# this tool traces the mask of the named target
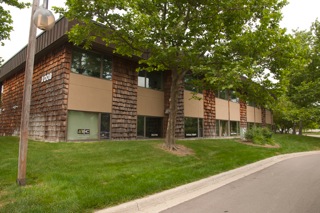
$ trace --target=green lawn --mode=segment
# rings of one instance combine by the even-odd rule
[[[17,175],[18,143],[18,138],[12,137],[0,137],[0,212],[60,212],[91,212],[95,210],[118,204],[203,178],[272,156],[279,154],[320,149],[320,138],[313,138],[304,136],[284,135],[275,135],[275,141],[282,147],[275,149],[256,147],[241,144],[231,140],[186,140],[177,142],[194,150],[195,155],[181,157],[170,154],[156,147],[163,141],[143,141],[76,143],[47,143],[30,141],[28,149],[27,187],[20,187],[15,183]]]

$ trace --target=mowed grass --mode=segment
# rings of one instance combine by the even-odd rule
[[[28,148],[27,175],[27,186],[19,187],[16,183],[18,158],[18,138],[12,137],[0,137],[0,212],[42,212],[89,212],[142,197],[232,169],[272,156],[287,153],[320,149],[320,138],[290,135],[275,135],[275,140],[282,148],[267,148],[248,146],[231,139],[189,140],[178,141],[178,143],[194,150],[194,155],[181,157],[165,152],[157,147],[164,141],[111,141],[84,143],[49,143],[30,141]]]

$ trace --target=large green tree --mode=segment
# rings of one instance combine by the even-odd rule
[[[296,58],[293,62],[292,70],[288,76],[289,83],[287,96],[290,101],[298,108],[300,112],[296,119],[300,120],[299,121],[299,134],[302,134],[302,125],[307,123],[311,120],[315,120],[318,114],[319,109],[320,92],[320,53],[319,55],[320,47],[320,23],[317,19],[312,25],[310,31],[298,31],[294,32],[294,35],[296,43]]]
[[[286,37],[283,30],[278,27],[281,19],[281,9],[286,4],[286,0],[232,0],[228,1],[214,0],[105,0],[88,1],[75,0],[66,0],[66,6],[67,10],[57,9],[70,20],[75,19],[80,23],[72,28],[69,34],[69,39],[76,44],[89,48],[91,43],[99,36],[108,45],[114,45],[116,53],[128,56],[141,56],[147,52],[149,57],[140,59],[141,66],[148,71],[171,71],[172,75],[169,116],[167,127],[166,144],[169,149],[175,149],[175,127],[177,111],[178,89],[186,74],[191,73],[204,79],[209,88],[215,87],[241,89],[241,77],[245,76],[248,82],[255,82],[263,86],[273,87],[267,77],[266,70],[274,74],[274,78],[280,78],[284,70],[275,59],[281,58],[283,53],[282,40]]]

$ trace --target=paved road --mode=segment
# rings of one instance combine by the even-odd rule
[[[238,180],[201,196],[161,212],[164,213],[252,213],[320,213],[320,154],[313,155],[295,158],[283,161],[270,167]]]

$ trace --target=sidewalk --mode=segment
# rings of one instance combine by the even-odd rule
[[[97,211],[96,213],[156,213],[162,211],[171,207],[179,204],[216,189],[234,181],[244,177],[287,159],[303,156],[315,154],[320,154],[320,151],[312,151],[308,152],[305,152],[288,154],[276,156],[263,160],[229,171],[207,178],[191,183],[184,185],[139,199],[135,200],[116,206]]]

